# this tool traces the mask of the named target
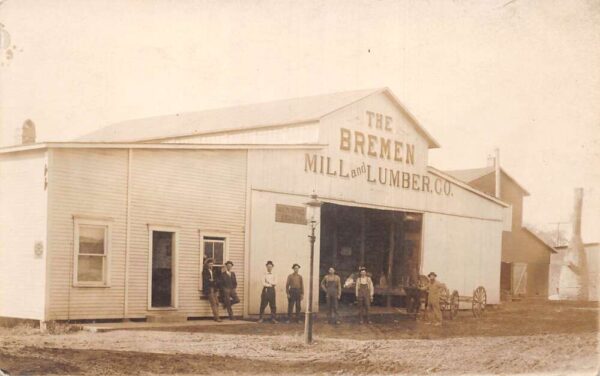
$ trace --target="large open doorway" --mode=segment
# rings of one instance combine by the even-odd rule
[[[334,266],[343,283],[357,272],[360,266],[366,267],[374,283],[376,304],[390,306],[397,306],[403,304],[405,294],[404,287],[414,284],[420,273],[421,257],[422,214],[398,211],[380,210],[325,203],[321,208],[320,279],[324,276],[330,266]],[[351,285],[344,288],[342,300],[348,302],[354,301],[354,289]]]
[[[151,237],[152,239],[151,249],[152,253],[151,258],[151,287],[151,297],[150,308],[167,308],[175,306],[175,294],[174,273],[175,259],[174,255],[175,247],[175,233],[164,231],[152,231]]]

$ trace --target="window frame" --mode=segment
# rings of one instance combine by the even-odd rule
[[[106,288],[111,287],[111,263],[112,247],[111,243],[112,233],[112,221],[104,219],[81,218],[75,217],[74,222],[73,257],[72,283],[73,287],[80,287],[85,288],[89,287],[98,288]],[[78,276],[79,264],[78,260],[80,255],[79,251],[80,249],[80,226],[101,227],[105,227],[104,242],[104,253],[102,256],[95,254],[83,254],[83,256],[91,256],[102,257],[104,258],[103,267],[103,281],[99,282],[95,281],[79,281]]]
[[[230,233],[225,231],[213,230],[199,230],[200,245],[199,260],[199,290],[203,290],[202,272],[204,268],[205,250],[205,238],[222,238],[224,243],[223,250],[223,264],[215,264],[215,267],[219,267],[223,268],[228,260],[229,253],[229,249]],[[208,241],[214,241],[213,239],[209,239]]]
[[[147,298],[147,311],[171,311],[179,309],[179,238],[181,229],[179,227],[148,224],[148,267]],[[171,298],[172,305],[168,307],[152,307],[152,274],[153,262],[152,258],[153,254],[153,231],[162,232],[168,232],[173,234],[172,263],[172,275]]]

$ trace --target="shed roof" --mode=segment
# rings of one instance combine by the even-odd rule
[[[476,180],[489,174],[494,173],[495,169],[494,166],[486,166],[488,167],[458,170],[454,170],[444,171],[448,174],[466,183],[470,183]],[[500,168],[501,172],[510,180],[514,182],[523,192],[525,196],[530,196],[529,192],[502,168]]]
[[[546,247],[546,249],[552,253],[558,253],[556,249],[552,246],[547,243],[539,236],[533,231],[526,227],[523,227],[524,231],[528,233],[537,241]]]
[[[400,102],[388,88],[351,91],[269,102],[187,113],[183,113],[125,121],[107,126],[81,137],[76,141],[93,142],[146,142],[218,132],[249,129],[314,122],[333,112],[374,94],[386,93],[413,121],[418,132],[427,140],[430,147],[439,147],[439,145]]]

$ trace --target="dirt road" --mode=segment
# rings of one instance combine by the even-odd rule
[[[14,329],[1,331],[0,366],[14,374],[197,374],[398,374],[498,374],[515,373],[594,374],[597,367],[598,308],[594,306],[552,302],[514,303],[487,313],[483,319],[477,320],[462,312],[458,319],[438,328],[393,316],[378,317],[373,325],[360,326],[348,321],[336,328],[319,322],[315,328],[316,342],[311,347],[302,343],[302,325],[273,324],[209,327],[181,328],[176,331],[121,331],[97,334],[84,332],[55,335],[41,335],[30,330]]]

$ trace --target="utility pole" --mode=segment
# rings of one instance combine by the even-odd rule
[[[560,225],[563,224],[568,224],[571,222],[550,222],[549,224],[558,226],[556,228],[556,238],[554,246],[557,247],[557,246],[561,246],[560,239]]]

